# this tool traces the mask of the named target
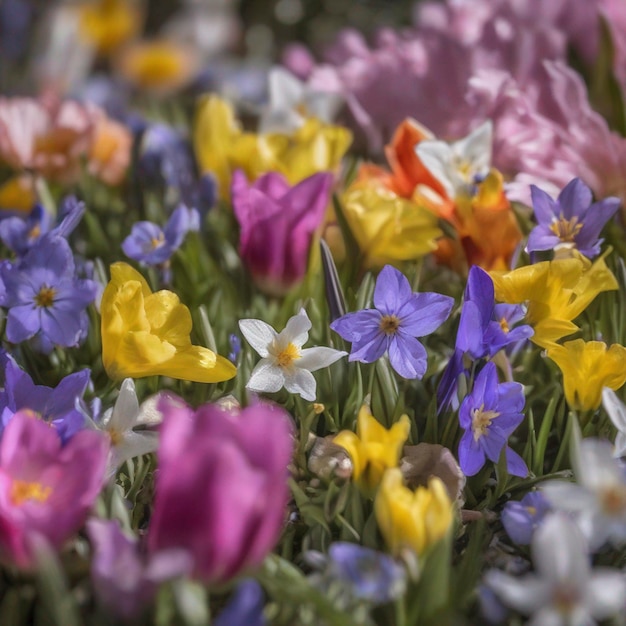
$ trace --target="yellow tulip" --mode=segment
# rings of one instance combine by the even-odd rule
[[[381,267],[386,264],[396,265],[404,261],[415,260],[433,251],[437,246],[436,240],[443,235],[437,224],[437,216],[425,207],[403,198],[379,184],[366,182],[357,182],[351,186],[342,198],[344,214],[352,233],[365,257],[365,265],[369,267]]]
[[[388,430],[383,427],[371,413],[369,407],[363,405],[359,413],[357,421],[357,433],[349,431],[342,431],[333,439],[333,443],[342,446],[350,455],[353,466],[353,478],[364,492],[368,495],[373,495],[387,469],[397,467],[403,447],[410,430],[410,424],[408,416],[404,415]]]
[[[592,341],[586,342],[580,339],[559,345],[553,345],[547,351],[547,356],[557,363],[562,372],[566,399],[570,407],[577,410],[594,410],[601,404],[603,386],[616,390],[626,383],[626,348],[618,344],[613,344],[607,349],[606,343],[598,341]]]
[[[152,293],[147,283],[141,274],[125,263],[119,262],[111,265],[111,279],[104,291],[101,303],[102,356],[105,369],[110,378],[118,380],[128,377],[137,378],[155,375],[161,375],[190,381],[210,383],[223,381],[234,377],[237,369],[228,360],[203,347],[190,344],[192,321],[189,309],[180,302],[177,295],[167,290]]]
[[[558,339],[576,332],[580,328],[571,321],[580,314],[600,292],[618,289],[618,284],[614,276],[607,267],[602,256],[592,264],[586,257],[579,255],[573,258],[538,263],[508,272],[490,272],[494,283],[496,300],[508,303],[527,303],[528,307],[526,319],[534,328],[535,334],[530,338],[533,342],[544,348],[555,344]]]
[[[429,480],[428,487],[419,487],[414,491],[404,486],[401,471],[397,468],[386,470],[377,494],[374,506],[377,523],[391,553],[396,557],[408,548],[421,556],[431,546],[445,536],[451,525],[453,518],[452,504],[442,480],[434,477]]]

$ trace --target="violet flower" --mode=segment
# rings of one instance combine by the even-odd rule
[[[154,508],[148,531],[148,553],[152,554],[175,548],[185,550],[193,560],[193,575],[209,584],[226,581],[245,569],[258,566],[278,540],[284,520],[289,493],[287,482],[287,467],[292,455],[292,441],[290,417],[281,407],[262,403],[250,406],[238,412],[231,412],[215,405],[206,404],[194,411],[179,400],[165,397],[159,408],[165,415],[160,434],[160,445],[157,456],[159,471],[156,479]]]
[[[533,207],[538,224],[529,234],[527,248],[528,252],[554,249],[557,253],[562,249],[576,249],[582,254],[590,258],[598,255],[603,239],[599,239],[600,232],[606,223],[617,211],[620,205],[620,200],[614,196],[592,204],[592,191],[579,178],[575,178],[563,188],[556,200],[535,185],[531,185]]]
[[[264,599],[264,594],[262,589],[258,582],[252,579],[245,579],[239,583],[233,595],[227,604],[212,622],[213,626],[265,626],[267,622],[263,613]]]
[[[509,537],[516,543],[522,545],[530,545],[534,532],[541,523],[546,515],[551,509],[550,505],[544,495],[539,491],[528,492],[520,501],[510,501],[505,504],[501,514],[501,521]]]
[[[33,542],[42,536],[53,548],[58,549],[80,528],[102,488],[108,453],[107,438],[93,430],[84,430],[77,434],[63,447],[56,431],[40,420],[34,418],[31,411],[19,411],[6,428],[0,443],[0,529],[0,555],[3,560],[23,568],[33,567],[36,559]]]
[[[199,216],[196,210],[180,205],[174,211],[163,229],[148,221],[139,221],[132,227],[131,234],[122,242],[122,249],[129,258],[150,266],[160,265],[166,262],[181,245],[188,232],[199,230]]]
[[[374,308],[346,314],[333,322],[329,326],[345,340],[352,342],[352,346],[349,360],[370,363],[377,360],[387,353],[393,369],[401,376],[408,379],[422,378],[427,368],[427,352],[417,338],[433,333],[447,318],[454,303],[453,298],[435,293],[413,293],[406,277],[394,267],[387,265],[381,271],[377,279],[374,292]]]
[[[502,450],[506,446],[508,438],[522,421],[524,417],[521,412],[525,402],[522,384],[514,382],[499,383],[494,362],[488,362],[475,379],[473,388],[470,394],[464,398],[459,410],[459,422],[465,432],[459,444],[459,465],[466,476],[476,475],[488,459],[497,464]],[[528,470],[522,458],[507,445],[506,450],[507,469],[509,473],[516,476],[527,476]]]
[[[313,234],[321,225],[329,198],[333,177],[331,173],[317,173],[291,187],[280,174],[271,172],[260,177],[250,185],[241,171],[235,171],[232,180],[232,199],[234,214],[240,226],[239,252],[254,281],[260,289],[272,295],[283,295],[303,278],[306,272]]]
[[[4,283],[5,293],[0,294],[0,305],[9,309],[7,318],[6,339],[12,343],[21,343],[40,333],[52,344],[67,347],[76,347],[86,337],[89,319],[85,310],[94,300],[99,289],[93,280],[75,278],[75,266],[72,252],[65,238],[57,236],[43,239],[14,265],[0,266],[0,280]]]

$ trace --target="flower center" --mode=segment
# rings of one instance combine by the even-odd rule
[[[18,506],[22,505],[26,501],[34,501],[42,503],[48,499],[52,491],[52,489],[48,486],[44,486],[40,483],[36,482],[31,482],[18,480],[14,480],[11,489],[10,497],[13,503]]]
[[[614,485],[608,487],[601,492],[600,497],[600,502],[603,512],[608,516],[615,516],[623,514],[626,509],[626,487],[619,485]]]
[[[159,233],[158,237],[153,237],[151,240],[151,245],[152,249],[155,249],[160,247],[164,244],[165,240],[163,232]]]
[[[29,231],[27,235],[28,239],[32,241],[36,240],[41,234],[41,228],[40,224],[35,224]]]
[[[398,317],[394,315],[384,315],[381,319],[379,327],[381,331],[388,335],[394,334],[398,329],[400,325],[400,321]]]
[[[562,213],[561,213],[558,220],[554,220],[550,226],[550,230],[563,242],[570,243],[574,242],[575,238],[579,233],[583,227],[583,223],[578,221],[578,217],[574,216],[569,220],[565,219]]]
[[[285,368],[290,366],[294,360],[301,358],[301,356],[299,348],[290,342],[287,346],[280,351],[276,357],[277,363],[281,367]]]
[[[52,306],[56,292],[54,288],[43,286],[35,297],[35,304],[40,307],[48,307]]]
[[[553,590],[553,597],[554,605],[562,615],[570,615],[579,603],[580,599],[580,594],[578,588],[569,581],[566,580],[559,583]]]
[[[504,333],[508,333],[510,330],[510,326],[509,328],[508,321],[503,317],[499,320],[499,324],[501,328]]]
[[[477,442],[481,437],[485,435],[493,419],[497,418],[501,414],[498,412],[489,410],[487,411],[484,410],[484,403],[478,408],[473,410],[472,415],[472,427],[474,439]]]
[[[122,433],[115,429],[112,429],[108,431],[108,433],[111,441],[111,445],[113,446],[117,446],[121,443],[122,443],[124,438]]]

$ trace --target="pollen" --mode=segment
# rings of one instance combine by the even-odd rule
[[[277,363],[280,367],[286,368],[292,365],[293,361],[301,358],[300,349],[291,342],[278,353],[276,357]]]
[[[54,288],[43,286],[35,297],[35,304],[40,307],[50,307],[54,303],[54,299],[56,294],[56,290]]]
[[[558,220],[554,220],[550,226],[550,230],[564,243],[570,243],[574,242],[575,238],[580,232],[583,227],[583,222],[579,222],[577,217],[575,216],[568,220],[561,213]]]
[[[398,329],[400,325],[400,321],[398,317],[394,315],[383,315],[380,324],[380,330],[388,335],[396,334],[395,333]]]
[[[484,411],[484,403],[478,409],[474,409],[472,413],[472,427],[474,440],[477,441],[486,434],[488,429],[491,424],[492,420],[498,417],[501,413],[494,411]]]
[[[52,491],[52,490],[49,486],[45,486],[38,482],[31,482],[18,480],[14,480],[12,485],[10,497],[13,503],[19,506],[28,501],[33,501],[43,503],[48,499]]]
[[[119,431],[115,429],[110,429],[108,432],[111,441],[111,445],[116,446],[117,446],[122,443],[124,438],[122,433]]]
[[[152,249],[156,249],[162,246],[165,242],[165,238],[163,233],[161,232],[158,237],[152,238],[151,241],[151,247]]]
[[[501,328],[504,333],[508,333],[510,330],[510,328],[508,324],[508,322],[504,317],[499,320],[499,324]]]

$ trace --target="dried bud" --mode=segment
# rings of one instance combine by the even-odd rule
[[[348,480],[352,474],[352,462],[348,453],[343,447],[333,443],[334,436],[329,436],[322,438],[318,436],[311,450],[308,461],[308,469],[313,473],[323,479],[328,480],[334,477],[344,480]]]

